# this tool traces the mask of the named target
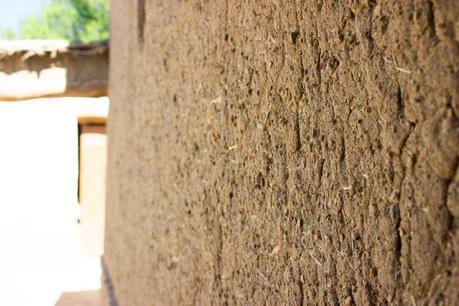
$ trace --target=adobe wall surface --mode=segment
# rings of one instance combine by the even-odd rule
[[[119,305],[252,305],[375,304],[450,305],[459,304],[459,22],[459,2],[453,0],[437,1],[272,1],[182,1],[112,0],[108,189],[106,241],[104,260]]]

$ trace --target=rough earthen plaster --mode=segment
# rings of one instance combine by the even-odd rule
[[[104,258],[119,305],[313,305],[318,304],[459,305],[459,52],[458,1],[181,1],[112,0],[108,190],[106,252]]]

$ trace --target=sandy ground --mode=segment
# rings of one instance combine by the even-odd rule
[[[0,306],[46,306],[57,305],[62,306],[97,305],[101,269],[98,256],[84,256],[81,249],[80,226],[77,222],[79,214],[79,207],[76,196],[77,192],[78,168],[76,110],[86,106],[90,106],[90,102],[69,99],[65,102],[61,99],[59,103],[43,100],[24,103],[0,103]],[[107,103],[101,103],[102,107],[108,107]]]

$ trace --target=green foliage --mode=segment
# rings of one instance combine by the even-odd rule
[[[0,38],[3,38],[9,40],[15,39],[16,36],[14,32],[10,29],[6,28],[2,28],[1,30],[0,28]]]
[[[108,28],[108,16],[109,4],[108,0],[68,0],[77,13],[73,27],[74,38],[77,40],[88,41],[107,39],[109,35]]]
[[[71,41],[84,41],[84,42],[108,39],[109,35],[108,28],[108,20],[109,0],[51,0],[51,2],[44,5],[43,10],[41,15],[37,17],[32,16],[24,19],[21,23],[19,38],[24,39],[63,39]],[[6,35],[2,35],[7,38]]]

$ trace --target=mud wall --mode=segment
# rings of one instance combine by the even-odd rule
[[[69,45],[65,41],[43,40],[3,41],[0,47],[0,101],[13,101],[45,97],[73,96],[84,97],[96,97],[107,96],[109,51],[107,42],[100,42],[88,44],[73,43]]]
[[[109,142],[107,229],[104,262],[118,305],[251,305],[376,304],[451,305],[459,303],[459,173],[459,32],[458,1],[183,1],[112,0]]]

